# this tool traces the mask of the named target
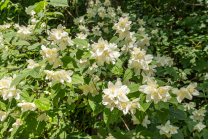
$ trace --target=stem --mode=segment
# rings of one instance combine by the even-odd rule
[[[126,123],[123,119],[124,118],[120,117],[124,124],[131,136],[133,138],[131,133],[129,129],[127,124]]]
[[[79,129],[80,131],[82,127],[87,116],[88,112],[87,110],[84,116],[84,118]]]

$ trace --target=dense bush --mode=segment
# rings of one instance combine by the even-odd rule
[[[36,1],[20,4],[20,1],[12,1],[7,0],[0,3],[2,20],[0,39],[1,58],[0,89],[1,98],[0,105],[0,117],[2,125],[0,134],[1,138],[105,138],[152,138],[156,139],[175,138],[207,138],[207,99],[208,77],[207,70],[208,66],[207,57],[206,15],[207,9],[206,3],[198,2],[199,4],[175,0],[155,2],[154,0],[146,1],[114,1],[112,6],[110,0],[100,1],[70,1],[64,0]],[[193,7],[191,10],[184,8],[182,4]],[[198,9],[194,5],[203,6],[202,10]]]

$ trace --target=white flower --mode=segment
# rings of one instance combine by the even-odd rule
[[[88,85],[81,85],[83,86],[79,86],[79,87],[83,92],[86,97],[90,91],[90,89]]]
[[[186,98],[190,100],[192,99],[192,96],[187,89],[182,87],[179,91],[177,88],[172,89],[172,93],[177,95],[177,99],[180,104],[184,98]]]
[[[206,73],[204,80],[207,80],[208,78],[208,73]]]
[[[17,106],[20,107],[21,107],[21,111],[28,111],[29,110],[33,111],[37,108],[36,107],[34,103],[30,103],[25,101],[22,102],[24,103],[18,103]]]
[[[140,124],[139,120],[133,115],[132,114],[132,119],[131,119],[133,122],[133,124]]]
[[[194,128],[194,130],[198,130],[198,132],[202,132],[200,131],[202,130],[206,127],[203,123],[202,125],[202,122],[199,122]]]
[[[193,109],[194,109],[195,105],[196,106],[194,102],[189,102],[191,103],[185,103],[184,108],[185,106],[185,112],[188,108],[188,110]]]
[[[153,31],[152,29],[151,34],[155,34],[153,35],[157,34],[158,30],[156,29],[154,30]]]
[[[48,114],[47,116],[46,113],[41,114],[39,117],[38,115],[37,121],[40,121],[38,122],[43,121],[47,121],[49,118]]]
[[[68,97],[67,102],[70,106],[73,102],[76,102],[70,97]]]
[[[20,119],[17,119],[15,123],[12,124],[12,127],[16,127],[16,129],[18,129],[20,125],[21,126],[23,123],[24,122]],[[10,132],[14,129],[12,128],[8,131]]]
[[[147,128],[147,124],[150,124],[151,122],[152,121],[148,120],[148,115],[146,115],[142,123],[143,126]]]
[[[199,93],[195,88],[197,87],[197,83],[190,83],[188,87],[187,88],[187,89],[191,95],[195,96],[199,95]]]
[[[28,64],[29,63],[27,67],[28,69],[32,69],[38,67],[40,65],[37,63],[35,63],[35,61],[31,59],[27,60]]]
[[[3,46],[4,46],[4,42],[2,32],[0,32],[0,45]]]

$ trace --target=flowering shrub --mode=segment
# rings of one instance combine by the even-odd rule
[[[146,22],[142,19],[136,19],[135,14],[123,13],[120,7],[116,9],[112,7],[109,0],[102,3],[98,0],[94,1],[90,0],[86,15],[81,16],[74,19],[75,26],[70,30],[60,24],[55,28],[48,25],[50,19],[47,15],[57,15],[61,13],[52,13],[46,10],[48,5],[67,6],[67,2],[63,0],[59,2],[55,0],[51,0],[50,2],[42,1],[33,6],[29,6],[26,11],[31,17],[27,26],[15,24],[11,25],[9,24],[1,25],[0,44],[1,54],[1,69],[0,92],[1,96],[0,109],[0,117],[2,124],[0,136],[3,138],[36,138],[40,137],[47,138],[90,138],[95,139],[103,137],[108,139],[117,138],[152,138],[156,139],[167,138],[189,138],[193,135],[198,138],[207,137],[206,121],[207,111],[207,105],[195,108],[197,104],[191,101],[195,97],[199,97],[204,94],[198,90],[196,82],[190,82],[179,89],[169,78],[168,83],[160,79],[161,71],[164,67],[169,74],[177,75],[177,73],[173,72],[174,66],[173,58],[169,56],[158,53],[154,56],[154,52],[148,47],[156,40],[151,41],[152,38],[157,38],[158,28],[152,30],[146,27]],[[186,78],[183,74],[181,78]],[[203,78],[207,79],[207,75]]]

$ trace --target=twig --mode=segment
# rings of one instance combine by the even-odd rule
[[[88,113],[88,112],[87,110],[84,116],[83,120],[79,129],[80,131],[83,125],[85,120]]]
[[[127,125],[123,119],[124,118],[120,117],[124,124],[131,136],[133,138],[131,133]]]
[[[207,4],[193,4],[184,2],[184,0],[182,0],[183,3],[187,5],[191,5],[200,6],[207,6]]]

